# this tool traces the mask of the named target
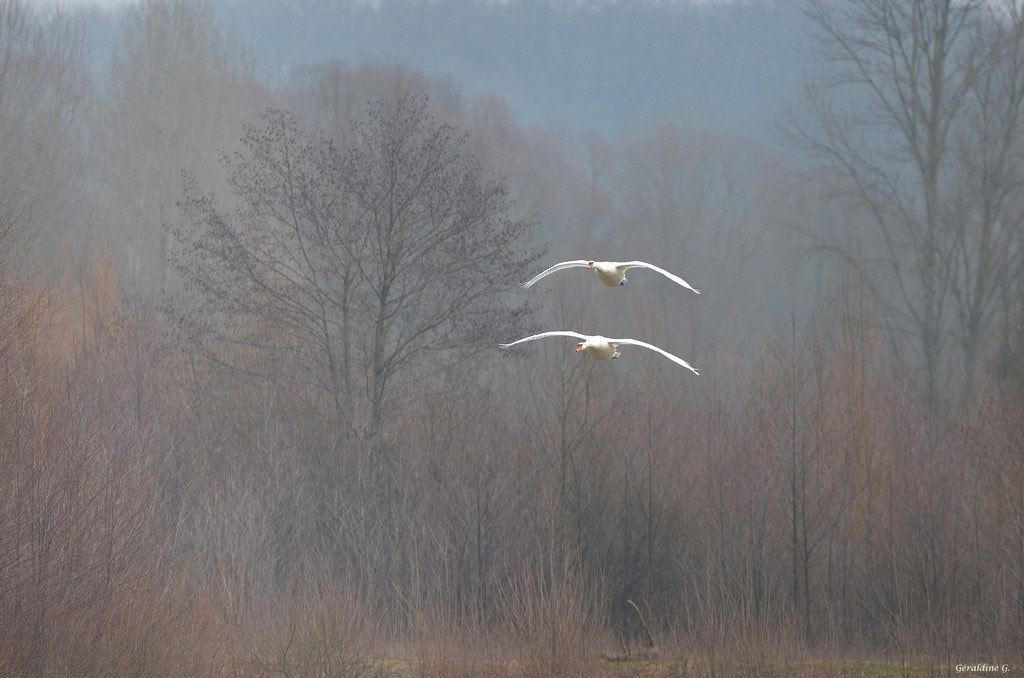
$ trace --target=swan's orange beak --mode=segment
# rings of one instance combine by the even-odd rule
[[[589,268],[593,268],[595,262],[591,261],[587,264],[588,269]]]
[[[581,343],[582,344],[578,344],[575,349],[576,352],[579,352],[583,350],[583,344]]]

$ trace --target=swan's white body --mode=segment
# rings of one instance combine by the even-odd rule
[[[606,360],[618,358],[620,354],[617,349],[619,345],[637,345],[654,351],[699,375],[699,372],[686,361],[656,346],[634,339],[611,339],[598,335],[585,335],[570,331],[550,331],[523,338],[507,344],[498,344],[502,348],[508,348],[517,344],[552,336],[566,336],[583,340],[578,342],[575,351],[580,352],[589,352],[591,356],[598,360]]]
[[[528,288],[547,275],[565,269],[579,267],[589,268],[595,271],[599,280],[609,287],[624,285],[627,281],[625,274],[629,268],[646,268],[658,272],[674,282],[700,295],[698,290],[681,278],[661,268],[642,261],[618,262],[606,262],[582,260],[573,260],[555,264],[522,285],[523,288]]]

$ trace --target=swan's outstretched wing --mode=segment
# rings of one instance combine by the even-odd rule
[[[696,374],[699,374],[698,370],[690,365],[688,362],[658,347],[642,341],[626,338],[628,339],[615,339],[609,340],[614,344],[637,345],[655,351],[659,353],[680,365],[692,371]]]
[[[700,294],[700,291],[681,278],[659,267],[646,262],[638,261],[633,261],[629,262],[618,262],[617,266],[624,266],[627,268],[647,268],[660,273],[674,282],[692,291],[697,294]]]
[[[556,264],[547,269],[528,281],[522,284],[522,288],[529,288],[539,280],[544,277],[552,273],[569,268],[578,267],[587,267],[590,262],[589,260],[573,260]]]
[[[570,331],[549,331],[523,338],[507,344],[498,344],[502,348],[508,348],[517,344],[535,340],[552,336],[568,336],[583,340],[587,340],[587,336],[585,335]]]

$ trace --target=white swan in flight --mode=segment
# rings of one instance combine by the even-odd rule
[[[502,348],[508,348],[517,344],[553,336],[566,336],[581,339],[577,344],[576,352],[587,351],[597,360],[606,360],[619,358],[620,354],[617,349],[619,345],[634,345],[643,347],[657,352],[698,375],[700,373],[686,361],[656,346],[638,340],[626,338],[622,339],[612,339],[597,335],[585,335],[570,331],[549,331],[526,337],[507,344],[498,344]]]
[[[678,284],[698,294],[701,292],[681,278],[657,266],[641,261],[615,262],[580,260],[574,260],[557,263],[528,281],[522,284],[522,288],[529,288],[542,278],[557,271],[577,267],[583,267],[593,269],[601,282],[610,287],[624,285],[627,281],[625,274],[629,268],[646,268],[658,272]]]

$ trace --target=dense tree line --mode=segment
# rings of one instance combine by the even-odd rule
[[[1024,254],[1021,219],[1024,21],[1015,4],[863,1],[805,4],[830,59],[788,123],[786,139],[823,162],[808,176],[776,150],[668,122],[610,140],[520,127],[496,97],[466,98],[455,83],[397,67],[314,64],[273,85],[259,81],[251,52],[214,29],[211,5],[195,0],[150,0],[128,8],[121,45],[102,88],[75,65],[82,36],[64,16],[43,17],[16,0],[0,5],[0,427],[0,672],[23,675],[354,674],[382,672],[369,658],[419,659],[441,671],[590,675],[599,655],[702,657],[713,672],[732,662],[837,655],[936,661],[988,652],[1015,661],[1024,645]],[[597,364],[554,341],[500,353],[495,346],[532,329],[569,329],[650,340],[704,368],[699,378],[637,351]],[[577,270],[519,290],[546,262],[590,256],[637,257],[681,272],[705,293],[683,296],[657,276],[632,275],[629,285],[608,291]]]

